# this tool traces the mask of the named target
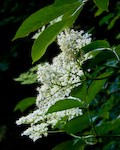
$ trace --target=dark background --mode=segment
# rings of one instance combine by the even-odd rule
[[[21,39],[15,40],[17,41],[11,42],[17,30],[21,24],[29,15],[43,7],[47,5],[52,4],[54,0],[16,0],[7,0],[3,1],[0,1],[0,150],[4,150],[23,149],[38,149],[36,148],[42,149],[51,150],[53,146],[54,146],[65,139],[71,138],[65,134],[60,134],[50,135],[46,138],[43,138],[35,142],[35,143],[27,137],[21,137],[20,134],[24,128],[16,126],[15,122],[19,117],[23,115],[20,111],[15,112],[13,111],[16,104],[22,99],[27,97],[36,95],[36,85],[32,84],[33,85],[24,85],[24,86],[19,83],[12,80],[17,77],[22,73],[28,70],[32,65],[31,54],[31,48],[33,41],[29,37]],[[119,31],[120,23],[118,20],[111,30],[107,30],[108,23],[106,22],[101,28],[98,21],[109,12],[102,13],[104,14],[99,17],[95,17],[95,13],[97,9],[93,3],[89,2],[83,10],[81,14],[77,19],[76,24],[83,29],[87,30],[91,30],[93,35],[93,39],[106,39],[112,44],[119,44],[119,39],[116,39],[117,34]],[[46,53],[43,59],[50,59],[54,55],[54,51],[55,47],[54,44],[50,47],[53,51]],[[111,13],[116,11],[114,11],[117,1],[113,1],[115,2],[110,3],[110,8]]]
[[[20,39],[13,42],[12,43],[12,38],[13,38],[18,28],[24,20],[26,18],[31,14],[37,10],[53,2],[54,1],[44,0],[45,1],[39,0],[34,0],[36,1],[28,0],[24,0],[16,1],[12,0],[8,0],[6,1],[1,1],[0,4],[0,150],[8,150],[19,149],[36,149],[39,145],[39,149],[43,149],[42,147],[44,147],[44,149],[50,149],[55,145],[56,138],[53,136],[47,137],[49,138],[44,138],[34,143],[29,138],[20,136],[21,132],[23,129],[20,127],[16,126],[15,121],[23,114],[20,112],[13,112],[15,105],[22,99],[30,96],[34,96],[36,92],[35,89],[36,89],[36,85],[28,85],[30,86],[25,85],[23,86],[19,83],[14,81],[13,79],[17,77],[23,72],[27,71],[32,65],[31,62],[32,64],[30,53],[31,47],[33,42],[30,38]],[[64,135],[61,135],[63,140]]]

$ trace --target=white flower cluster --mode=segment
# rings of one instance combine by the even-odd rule
[[[79,31],[74,31],[73,29],[69,30],[71,29],[66,29],[65,31],[60,33],[58,36],[58,45],[60,45],[60,48],[62,51],[71,52],[75,54],[80,51],[81,48],[86,45],[90,43],[91,41],[90,34],[86,33],[85,34],[83,30],[82,29],[79,33]]]
[[[21,134],[24,135],[28,135],[34,141],[35,141],[43,136],[47,136],[49,131],[48,132],[49,128],[54,128],[58,127],[57,125],[63,124],[77,116],[82,115],[82,110],[79,108],[74,108],[47,114],[48,109],[58,101],[69,97],[70,99],[70,93],[73,88],[79,86],[81,83],[81,77],[83,76],[83,72],[81,69],[81,61],[83,61],[85,55],[81,55],[81,58],[77,58],[76,55],[80,51],[82,47],[90,43],[91,41],[90,35],[86,33],[85,35],[83,31],[77,32],[79,31],[70,30],[68,29],[58,35],[58,45],[59,45],[62,52],[57,56],[54,58],[52,64],[46,63],[40,64],[38,67],[38,73],[37,71],[38,81],[39,81],[41,86],[37,88],[38,94],[36,102],[37,110],[34,111],[28,115],[24,117],[21,117],[17,122],[18,125],[23,124],[30,124],[30,127]],[[86,60],[89,57],[85,57]]]

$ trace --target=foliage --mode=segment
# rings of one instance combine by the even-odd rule
[[[19,50],[23,49],[21,48],[22,42],[17,42],[13,44],[11,41],[15,33],[15,31],[21,23],[24,20],[32,13],[37,9],[41,7],[44,3],[39,0],[36,0],[35,3],[32,0],[28,1],[23,1],[15,0],[17,1],[12,0],[9,0],[5,1],[1,1],[0,4],[0,33],[1,31],[0,38],[0,74],[0,80],[2,80],[2,73],[4,73],[10,69],[12,65],[12,61],[19,57]],[[31,43],[27,43],[28,45]]]
[[[74,140],[64,142],[56,146],[53,150],[76,149],[88,149],[92,146],[97,149],[99,149],[98,145],[100,144],[103,150],[120,148],[119,142],[120,132],[120,115],[119,111],[120,107],[119,104],[120,96],[119,91],[120,93],[120,45],[115,45],[111,46],[106,40],[94,40],[93,42],[82,48],[83,53],[92,55],[93,57],[84,61],[82,68],[84,75],[82,84],[75,88],[71,91],[70,96],[77,99],[65,99],[57,102],[52,106],[50,108],[47,113],[51,113],[72,108],[77,107],[81,108],[83,112],[83,115],[74,118],[58,128],[61,132],[61,130],[72,136]],[[32,56],[33,62],[38,61],[45,53],[48,46],[55,40],[57,35],[63,30],[68,27],[74,26],[75,21],[80,13],[82,8],[86,6],[80,0],[64,1],[56,0],[54,4],[46,7],[38,11],[29,17],[24,21],[22,25],[19,29],[14,39],[20,38],[26,36],[34,31],[38,30],[40,28],[45,25],[46,28],[39,36],[35,41],[33,45],[32,52]],[[117,19],[115,15],[108,14],[100,20],[100,26],[107,22],[111,22],[108,26],[109,31],[112,28],[119,17],[119,10],[117,13]],[[108,11],[109,1],[107,0],[92,0],[99,9],[99,13],[97,10],[96,16],[102,15],[103,11]],[[54,25],[48,25],[52,20],[56,19],[61,16],[62,14],[62,20],[53,24]],[[24,103],[20,109],[24,108]],[[48,15],[48,10],[49,12],[50,15]],[[37,16],[41,16],[40,18]],[[116,7],[117,10],[119,9]]]
[[[37,83],[37,74],[36,76],[37,68],[39,66],[35,66],[33,67],[26,72],[19,75],[20,76],[14,79],[15,81],[19,81],[20,83],[24,85],[25,84],[30,84]]]
[[[57,1],[54,5],[46,7],[35,13],[27,19],[24,22],[16,34],[14,39],[26,36],[32,32],[36,30],[45,25],[54,19],[55,19],[61,16],[62,14],[63,18],[62,21],[56,23],[51,26],[50,26],[45,30],[42,33],[35,41],[33,45],[32,51],[32,55],[33,61],[34,62],[41,58],[45,52],[48,45],[52,43],[55,39],[58,33],[72,24],[76,18],[76,14],[77,16],[79,11],[80,12],[82,5],[80,1],[74,0],[73,2],[69,4],[69,2],[66,4],[61,4],[61,6],[57,5]],[[49,11],[49,17],[47,12],[47,11]],[[39,15],[40,17],[40,18],[38,17]],[[31,27],[30,25],[31,23]],[[41,43],[42,41],[42,45]],[[53,32],[54,31],[56,32]]]
[[[6,132],[7,129],[5,125],[0,125],[0,143],[4,138],[5,140]]]
[[[107,29],[109,30],[112,29],[117,21],[118,19],[119,21],[120,13],[120,6],[119,8],[120,4],[118,3],[117,2],[114,8],[114,11],[106,14],[103,18],[100,19],[99,24],[100,26],[107,25]],[[102,12],[99,8],[95,15],[97,16],[102,15],[103,11]]]
[[[23,112],[28,108],[34,104],[35,104],[35,97],[30,97],[26,98],[22,100],[15,106],[14,111],[21,110],[19,111]]]
[[[98,7],[99,8],[103,10],[108,11],[109,0],[103,0],[105,1],[101,0],[102,1],[97,0],[93,0],[94,2]]]

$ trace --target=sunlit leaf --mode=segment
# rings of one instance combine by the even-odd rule
[[[91,43],[82,48],[82,49],[84,52],[85,53],[90,52],[90,51],[102,48],[109,48],[110,46],[108,42],[104,40],[98,40],[94,41]]]
[[[50,107],[47,113],[52,113],[58,111],[60,111],[72,108],[79,107],[83,107],[83,106],[82,102],[78,101],[79,100],[69,99],[62,99],[64,100],[60,100]]]
[[[82,4],[80,2],[76,2],[73,4],[74,3],[70,4],[68,4],[58,7],[53,6],[55,5],[50,5],[41,9],[34,13],[25,20],[20,27],[17,32],[13,40],[27,36],[32,32],[38,30],[36,29],[40,29],[43,26],[47,24],[51,21],[57,18],[62,15],[64,15],[65,12],[70,11],[68,10],[75,8],[76,10],[78,6]]]
[[[67,16],[70,18],[65,19],[62,21],[56,23],[52,25],[45,29],[35,41],[32,48],[32,57],[33,63],[41,58],[44,54],[47,48],[55,39],[58,34],[64,29],[72,25],[74,22],[76,18],[75,14],[71,16]],[[78,2],[76,6],[75,4],[75,9],[77,5],[78,8]],[[80,6],[80,3],[79,4]]]
[[[32,55],[31,53],[32,57],[33,63],[39,59],[43,56],[47,48],[55,39],[59,32],[63,30],[65,28],[66,24],[66,22],[59,22],[55,24],[53,24],[53,25],[49,27],[41,33],[41,34],[35,41],[32,48]]]

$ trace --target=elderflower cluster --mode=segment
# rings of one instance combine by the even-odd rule
[[[66,29],[65,31],[60,33],[58,36],[58,45],[60,45],[60,48],[62,51],[71,52],[75,54],[79,52],[81,48],[90,43],[91,41],[90,34],[86,33],[85,34],[83,30],[79,31],[74,31],[73,29],[69,30],[71,29]]]
[[[63,32],[60,33],[57,38],[58,44],[61,50],[60,54],[54,58],[51,64],[47,63],[39,64],[37,74],[38,81],[40,85],[37,89],[38,93],[37,97],[36,102],[37,109],[28,115],[26,116],[21,117],[17,122],[18,125],[23,124],[30,124],[30,127],[22,133],[22,135],[26,135],[28,136],[35,141],[43,136],[47,136],[50,128],[54,129],[58,127],[60,124],[64,124],[68,121],[78,116],[82,115],[82,111],[79,107],[51,113],[47,113],[50,107],[60,100],[64,100],[66,98],[71,98],[70,95],[71,90],[76,87],[80,85],[82,81],[81,81],[83,74],[83,72],[81,68],[81,61],[85,60],[89,58],[89,56],[84,57],[84,56],[81,52],[80,58],[76,57],[77,53],[80,52],[82,47],[90,43],[91,41],[90,35],[81,31],[80,32],[68,29]],[[74,99],[77,100],[79,99]]]

